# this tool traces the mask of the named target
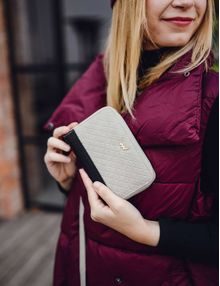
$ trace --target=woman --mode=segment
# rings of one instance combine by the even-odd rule
[[[79,239],[78,226],[79,198],[82,197],[84,208],[84,219],[86,239],[86,273],[87,285],[98,286],[122,285],[137,286],[194,285],[199,286],[218,285],[218,273],[216,265],[217,239],[216,209],[217,201],[216,164],[216,127],[218,84],[217,74],[210,70],[212,63],[211,52],[214,2],[210,0],[117,0],[112,2],[113,9],[112,24],[105,54],[98,56],[86,72],[70,91],[47,123],[46,128],[55,127],[53,134],[49,139],[45,162],[49,171],[64,192],[68,193],[68,199],[64,212],[57,250],[54,277],[54,285],[80,285],[79,268]],[[126,201],[116,196],[109,188],[98,182],[93,183],[83,169],[79,169],[75,155],[60,138],[78,123],[106,104],[112,106],[120,112],[154,167],[157,177],[152,186],[147,190]]]

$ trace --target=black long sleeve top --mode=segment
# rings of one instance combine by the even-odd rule
[[[219,236],[218,232],[219,210],[219,191],[218,172],[219,168],[218,164],[219,128],[219,100],[217,99],[212,108],[209,118],[203,146],[201,181],[201,192],[212,192],[214,195],[214,210],[213,215],[208,222],[202,223],[191,223],[175,219],[163,218],[159,219],[160,231],[160,236],[159,243],[157,247],[165,254],[193,260],[199,262],[211,263],[218,264],[218,246]],[[142,54],[139,69],[139,78],[141,78],[147,69],[157,64],[165,52],[167,52],[167,48],[163,48],[159,50],[149,51],[144,51]],[[67,195],[68,194],[58,183],[59,190]]]
[[[212,192],[214,196],[214,206],[213,216],[205,223],[191,223],[175,219],[163,218],[159,219],[160,231],[160,237],[158,247],[164,254],[177,256],[190,259],[196,261],[218,264],[218,246],[219,236],[218,232],[219,210],[219,185],[218,178],[219,168],[218,164],[219,128],[219,101],[218,97],[212,108],[209,118],[203,146],[201,180],[201,192]],[[139,69],[139,79],[143,76],[146,70],[156,65],[164,54],[170,49],[168,48],[162,48],[162,49],[151,51],[144,51],[142,54]]]
[[[193,260],[202,262],[218,264],[218,251],[219,235],[218,231],[219,219],[219,191],[218,172],[219,168],[218,163],[218,135],[219,129],[218,124],[219,112],[218,108],[219,102],[218,98],[217,98],[212,108],[207,127],[203,149],[202,160],[201,185],[201,192],[212,192],[214,196],[214,206],[213,215],[208,222],[198,223],[193,223],[172,219],[159,219],[160,229],[160,238],[158,247],[165,253],[170,255],[181,256]]]

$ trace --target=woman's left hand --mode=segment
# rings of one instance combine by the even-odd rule
[[[146,220],[143,217],[140,213],[132,204],[113,193],[110,189],[100,182],[95,182],[93,183],[87,174],[84,169],[80,169],[80,174],[88,194],[88,198],[91,210],[91,218],[95,221],[103,224],[119,232],[133,240],[137,242],[147,244],[152,246],[156,246],[158,242],[159,238],[159,226],[158,222]]]

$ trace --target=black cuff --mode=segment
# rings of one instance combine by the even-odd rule
[[[163,254],[168,255],[175,256],[200,262],[204,262],[218,264],[218,226],[214,221],[199,223],[192,223],[175,219],[163,219],[159,219],[160,231],[160,239],[158,245],[158,247]]]
[[[178,239],[176,235],[177,230],[175,228],[175,222],[174,220],[161,218],[158,222],[159,222],[160,230],[160,237],[158,245],[158,247],[164,254],[171,255],[176,255],[175,251],[176,249],[176,240]]]
[[[56,183],[60,192],[63,193],[67,198],[69,194],[69,191],[68,191],[63,188],[62,187],[58,181],[56,181]]]

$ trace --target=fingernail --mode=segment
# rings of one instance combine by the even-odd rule
[[[98,181],[96,181],[93,183],[94,187],[98,187],[97,188],[101,186],[101,183]]]
[[[65,150],[68,151],[70,150],[70,146],[68,145],[69,146],[65,146]]]

